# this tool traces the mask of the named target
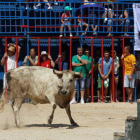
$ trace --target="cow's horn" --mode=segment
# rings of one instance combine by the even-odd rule
[[[77,79],[82,78],[83,74],[78,72],[75,72],[75,74],[74,72],[75,78],[79,78]]]
[[[53,71],[54,75],[55,74],[60,78],[62,78],[63,72],[61,71],[56,71],[54,68]]]

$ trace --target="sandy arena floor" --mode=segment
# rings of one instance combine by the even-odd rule
[[[0,140],[113,140],[113,132],[118,131],[124,131],[125,127],[125,120],[127,116],[132,115],[136,115],[137,107],[136,103],[132,104],[126,103],[106,103],[108,104],[103,103],[99,104],[100,103],[87,103],[89,104],[81,105],[82,104],[71,105],[71,109],[73,118],[79,125],[81,127],[72,127],[69,122],[69,120],[66,113],[64,109],[60,109],[58,106],[55,112],[54,119],[54,120],[51,126],[46,125],[47,119],[51,111],[51,105],[49,104],[44,104],[46,105],[40,104],[36,105],[28,104],[23,104],[20,111],[21,128],[20,129],[15,127],[14,121],[14,117],[12,109],[10,105],[5,105],[5,110],[1,113],[0,114]]]

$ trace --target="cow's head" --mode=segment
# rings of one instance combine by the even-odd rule
[[[73,88],[74,90],[74,85],[75,79],[79,79],[82,78],[82,73],[80,73],[68,70],[64,71],[59,71],[53,70],[53,73],[56,74],[61,81],[61,85],[60,83],[61,87],[60,86],[61,90],[61,94],[63,95],[66,95],[70,93],[72,90]]]

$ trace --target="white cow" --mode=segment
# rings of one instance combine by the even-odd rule
[[[74,82],[76,78],[81,78],[82,74],[74,72],[69,70],[65,71],[58,71],[37,66],[27,67],[28,66],[24,66],[9,71],[6,75],[6,79],[9,87],[10,87],[10,94],[12,95],[13,99],[12,106],[14,113],[16,126],[18,127],[20,126],[19,115],[19,111],[25,97],[28,97],[38,103],[51,103],[52,107],[52,112],[48,119],[48,124],[51,124],[53,119],[53,115],[57,105],[61,108],[65,108],[69,118],[72,125],[77,125],[77,123],[72,119],[70,109],[70,104],[69,104],[71,96],[74,90]],[[4,106],[4,102],[5,103],[4,99],[4,95],[5,91],[4,91],[1,99],[0,108],[1,110]]]

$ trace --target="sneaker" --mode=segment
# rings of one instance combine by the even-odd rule
[[[48,8],[48,10],[53,9],[50,5]]]
[[[36,5],[37,7],[41,6],[41,3],[39,3]]]
[[[61,37],[63,37],[63,35],[58,36]]]
[[[85,104],[85,103],[83,99],[81,99],[81,104]]]
[[[70,37],[73,37],[72,33],[71,35],[70,33]]]
[[[96,36],[98,35],[97,32],[94,32],[93,35]]]
[[[107,103],[108,103],[107,99],[105,97],[104,102]]]
[[[55,1],[54,5],[58,5],[57,1],[56,3]]]
[[[84,33],[82,33],[83,36],[87,34],[85,31]]]
[[[101,103],[102,102],[101,99],[98,99],[98,103]]]
[[[37,9],[37,8],[34,4],[33,9]]]
[[[73,100],[69,103],[72,104],[77,104],[76,100],[72,99]]]

